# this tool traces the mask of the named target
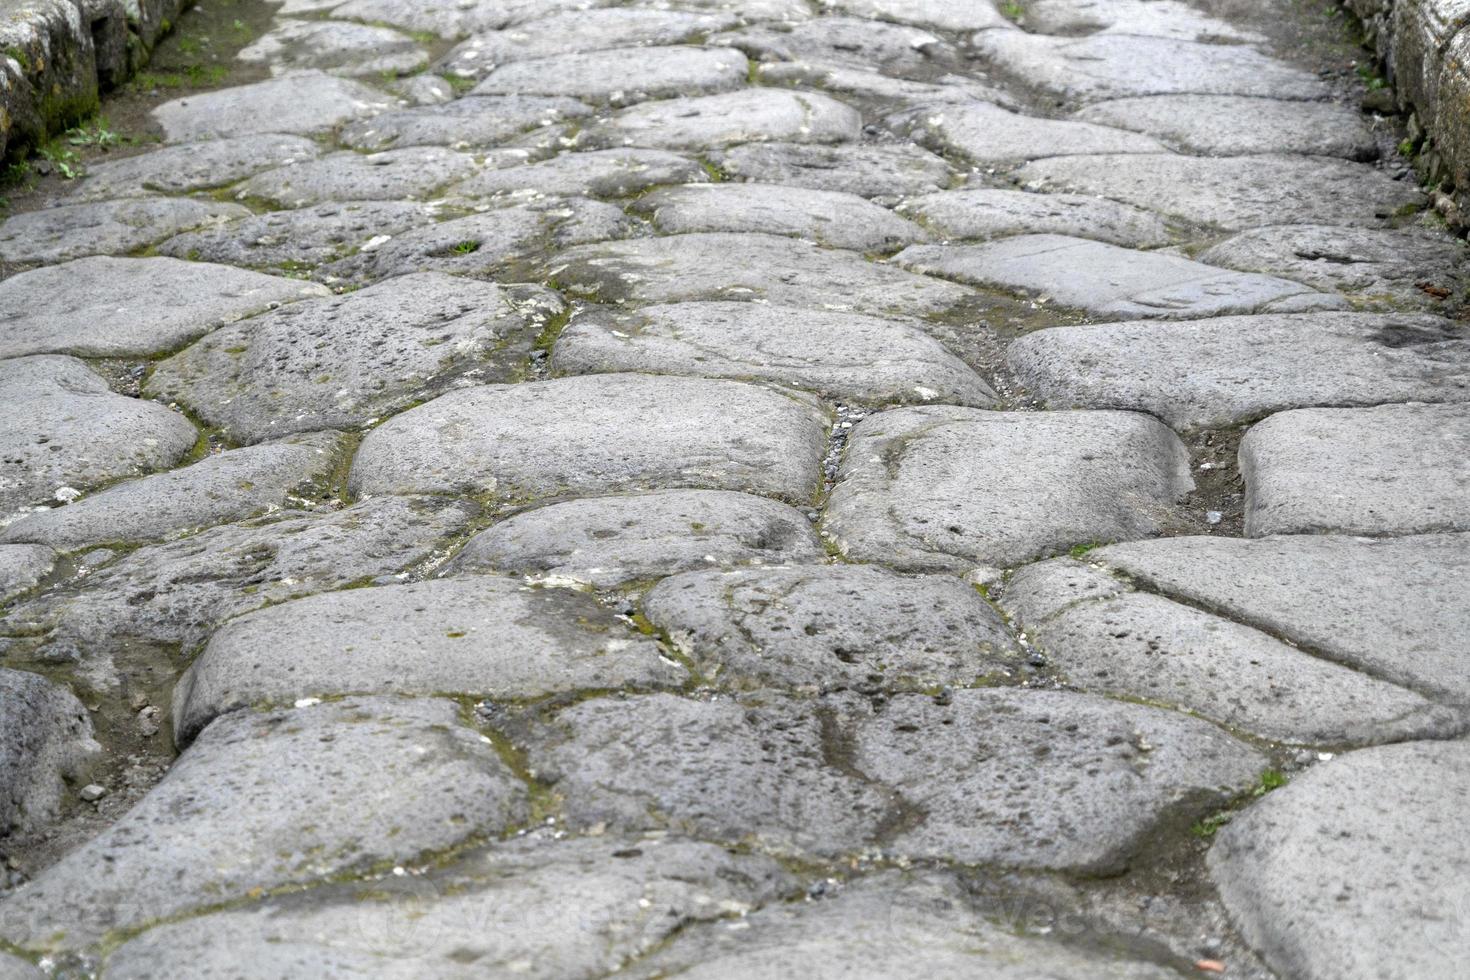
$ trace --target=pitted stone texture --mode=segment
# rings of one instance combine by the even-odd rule
[[[765,494],[795,503],[807,503],[815,492],[826,444],[827,416],[816,400],[793,392],[727,381],[615,374],[561,379],[510,386],[492,385],[452,393],[392,418],[365,437],[348,482],[352,492],[365,495],[416,492],[489,494],[503,501],[648,489],[725,489]]]
[[[277,887],[312,883],[337,875],[448,848],[479,835],[498,833],[529,817],[528,793],[484,737],[459,723],[457,705],[451,701],[365,698],[265,714],[243,711],[226,716],[206,730],[157,787],[119,821],[0,902],[0,935],[24,948],[43,950],[89,946],[112,932],[246,898]]]
[[[721,921],[782,897],[797,886],[774,860],[760,855],[742,855],[708,843],[616,837],[549,840],[527,836],[475,851],[446,867],[411,877],[332,886],[156,928],[121,946],[107,961],[108,976],[120,980],[186,975],[202,980],[317,980],[325,976],[373,977],[382,980],[467,980],[492,975],[551,980],[598,977],[612,964],[634,961],[676,933],[705,921]]]
[[[459,38],[536,19],[558,11],[583,9],[607,5],[610,0],[419,0],[407,5],[400,0],[351,0],[332,11],[335,17],[371,23],[383,23],[407,31],[433,33],[445,38]]]
[[[56,263],[91,255],[124,254],[155,244],[185,231],[247,217],[251,212],[239,205],[188,198],[141,197],[118,200],[62,205],[12,216],[0,226],[0,263]]]
[[[1081,543],[1154,536],[1171,520],[1173,502],[1193,488],[1186,449],[1169,429],[1148,416],[1116,412],[1002,413],[963,408],[930,406],[897,409],[869,417],[854,427],[824,519],[824,529],[847,557],[912,570],[963,570],[979,565],[1013,565]]]
[[[1207,44],[1236,43],[1264,43],[1265,37],[1210,16],[1180,0],[1109,0],[1105,4],[1092,0],[1030,0],[1024,5],[1023,26],[1032,33],[1047,35],[1080,36],[1095,34],[1116,34],[1163,38]]]
[[[236,57],[241,61],[267,65],[273,75],[283,75],[302,70],[319,69],[340,75],[369,77],[412,73],[428,66],[429,53],[410,37],[388,28],[331,20],[314,21],[282,19],[268,32],[240,51]]]
[[[746,21],[782,21],[798,23],[813,16],[813,12],[806,0],[673,0],[680,8],[695,11],[719,12],[734,14]]]
[[[178,683],[173,702],[175,737],[184,746],[215,718],[230,711],[261,705],[287,705],[305,698],[386,694],[418,696],[453,694],[509,700],[596,689],[634,690],[680,685],[688,677],[685,669],[662,658],[657,644],[633,630],[582,592],[565,589],[528,587],[508,578],[477,576],[330,593],[296,600],[242,616],[223,625]]]
[[[919,147],[900,144],[846,145],[827,146],[796,143],[750,143],[711,153],[708,158],[728,176],[735,179],[855,194],[868,198],[897,198],[937,191],[948,185],[951,173],[947,161]]]
[[[293,271],[320,266],[349,256],[364,248],[371,250],[373,243],[434,222],[439,212],[435,206],[416,202],[365,202],[330,203],[294,211],[282,211],[253,216],[220,228],[182,234],[161,244],[158,251],[171,256],[257,268]]]
[[[1012,101],[1002,92],[967,76],[947,74],[934,83],[894,77],[850,63],[797,62],[763,62],[756,65],[756,79],[760,84],[796,88],[817,88],[874,106],[874,111],[890,111],[899,106],[943,104],[982,101],[1011,105]],[[929,67],[923,74],[934,75],[938,69]]]
[[[518,512],[472,538],[444,570],[451,574],[492,571],[520,574],[533,581],[599,588],[613,588],[687,571],[752,565],[820,562],[827,556],[808,519],[787,504],[741,493],[709,490],[668,490],[639,494],[584,498]]]
[[[1067,236],[1039,234],[1018,236],[980,245],[956,246],[917,245],[905,249],[894,260],[903,267],[976,285],[1024,293],[1109,318],[1183,319],[1234,313],[1328,309],[1346,306],[1346,301],[1285,279],[1217,269],[1179,256],[1139,251]]]
[[[709,176],[696,160],[657,150],[627,149],[562,154],[549,160],[500,169],[485,170],[449,189],[448,195],[471,198],[510,195],[539,197],[547,195],[584,195],[598,197],[623,197],[661,185],[707,181]]]
[[[0,357],[53,353],[95,357],[145,356],[175,349],[215,328],[297,300],[330,295],[324,287],[223,266],[165,258],[127,259],[92,257],[22,273],[0,283]]]
[[[1470,405],[1433,405],[1411,404],[1352,409],[1304,409],[1277,414],[1251,428],[1240,445],[1240,468],[1246,484],[1245,531],[1251,537],[1288,533],[1408,534],[1470,530]]]
[[[164,147],[123,159],[88,162],[86,174],[68,199],[79,201],[96,201],[116,198],[146,196],[153,193],[180,194],[226,186],[263,170],[315,159],[321,152],[316,143],[304,137],[267,133]]]
[[[66,790],[65,781],[82,776],[86,767],[102,750],[92,737],[92,724],[85,708],[70,691],[32,673],[0,668],[0,833],[6,836],[34,831],[55,819]]]
[[[1453,702],[1470,704],[1470,652],[1463,640],[1470,623],[1470,535],[1444,534],[1378,539],[1319,536],[1294,536],[1247,540],[1210,537],[1190,537],[1116,545],[1090,552],[1088,558],[1129,575],[1148,589],[1227,616],[1369,674]]]
[[[1216,226],[1226,230],[1254,229],[1264,225],[1326,223],[1354,226],[1379,226],[1396,213],[1422,203],[1423,195],[1413,181],[1396,181],[1366,165],[1341,160],[1296,156],[1191,157],[1172,155],[1116,154],[1047,159],[1026,164],[1016,175],[1025,186],[1051,191],[1062,190],[1104,197],[1145,208],[1185,222]]]
[[[1102,980],[1167,980],[1178,975],[1171,970],[1121,954],[1090,949],[1084,952],[1038,934],[1009,932],[985,917],[964,885],[949,873],[929,872],[876,872],[806,902],[772,903],[732,924],[697,925],[628,972],[638,978],[677,976],[698,980],[740,977],[878,977],[921,976],[935,978],[985,977],[989,980],[1029,980],[1044,977],[1087,977]]]
[[[756,300],[791,306],[903,316],[920,316],[948,311],[972,297],[971,291],[960,286],[867,261],[852,253],[828,250],[782,237],[760,234],[697,233],[586,246],[567,250],[558,256],[550,271],[563,286],[598,302],[675,303],[705,300]]]
[[[1132,248],[1151,248],[1167,244],[1171,239],[1165,222],[1153,213],[1101,198],[1067,194],[1036,194],[1013,190],[978,188],[933,193],[906,201],[897,209],[945,238],[987,240],[1019,235],[1052,234],[1099,241]]]
[[[0,980],[45,980],[45,974],[28,960],[0,951]]]
[[[737,19],[729,14],[629,8],[607,8],[557,13],[502,30],[479,34],[459,44],[444,57],[439,66],[445,73],[465,78],[479,78],[501,64],[558,55],[636,46],[679,44],[733,26]]]
[[[203,644],[225,619],[268,605],[401,573],[435,554],[450,536],[463,531],[476,509],[467,503],[421,498],[393,498],[365,502],[334,513],[312,514],[292,510],[258,520],[214,528],[182,540],[140,548],[74,582],[17,605],[0,624],[0,635],[12,636],[11,648],[34,647],[53,660],[80,660],[97,688],[113,684],[107,659],[138,644],[190,649]]]
[[[1308,100],[1328,97],[1328,88],[1316,75],[1288,65],[1243,45],[1197,43],[1166,38],[1102,34],[1082,38],[1054,37],[1013,30],[991,30],[974,35],[972,43],[982,60],[1029,86],[1054,97],[1074,102],[1169,94],[1208,94]]]
[[[368,155],[347,151],[257,174],[237,187],[234,192],[239,199],[255,199],[278,207],[295,208],[332,201],[422,199],[437,189],[468,176],[479,168],[471,155],[435,146],[390,150]]]
[[[1418,694],[1308,654],[1261,631],[1162,597],[1139,592],[1120,581],[1091,600],[1077,598],[1094,571],[1069,558],[1023,569],[1007,583],[1003,604],[1030,610],[1056,609],[1051,617],[1028,616],[1026,632],[1051,665],[1080,690],[1175,706],[1233,728],[1278,742],[1337,746],[1457,735],[1465,726],[1457,711],[1434,705]]]
[[[577,100],[558,97],[507,96],[503,97],[467,97],[441,104],[404,109],[348,124],[338,137],[342,143],[360,150],[385,150],[390,148],[442,144],[456,149],[490,147],[504,143],[529,130],[589,116],[592,110]]]
[[[1335,977],[1368,976],[1399,980],[1459,975],[1470,936],[1470,864],[1462,835],[1464,799],[1470,790],[1470,742],[1421,742],[1357,751],[1318,765],[1250,808],[1221,831],[1208,857],[1210,872],[1229,911],[1246,938],[1279,975],[1322,980]]]
[[[1106,874],[1123,871],[1161,824],[1193,818],[1221,805],[1251,785],[1268,760],[1209,723],[1174,712],[1059,690],[957,690],[945,703],[918,694],[898,695],[855,732],[852,764],[870,777],[892,786],[925,817],[899,833],[887,846],[896,853],[961,862]]]
[[[1223,156],[1251,154],[1309,154],[1369,161],[1379,156],[1375,140],[1355,108],[1340,103],[1291,101],[1252,97],[1179,94],[1114,100],[1089,106],[1073,117],[1078,120],[1147,134],[1183,151]]]
[[[611,120],[580,133],[579,141],[588,146],[636,146],[669,149],[705,150],[752,142],[838,143],[859,139],[862,121],[858,111],[823,94],[755,88],[748,90],[701,97],[674,99],[631,107],[614,115]]]
[[[644,307],[624,314],[603,310],[578,315],[561,333],[552,352],[552,369],[560,375],[626,371],[773,381],[844,401],[875,404],[940,402],[985,407],[995,404],[995,392],[971,369],[928,335],[902,322],[860,315],[774,306],[763,303],[709,302]]]
[[[582,702],[543,719],[527,736],[527,764],[562,800],[567,825],[577,831],[603,824],[611,830],[664,830],[728,842],[751,842],[770,852],[834,855],[857,850],[875,839],[896,806],[892,793],[829,761],[825,735],[828,726],[811,702],[770,694],[745,702],[730,699],[698,700],[663,694]]]
[[[713,232],[754,232],[791,235],[834,248],[886,252],[930,239],[923,229],[887,209],[852,194],[755,183],[722,183],[663,188],[636,200],[635,209],[650,215],[654,225],[666,233]]]
[[[383,112],[395,105],[392,97],[358,82],[314,71],[299,73],[252,84],[185,96],[154,108],[152,117],[161,125],[169,142],[187,142],[267,133],[310,134],[328,131],[344,123]]]
[[[8,544],[0,543],[0,605],[33,589],[45,579],[55,569],[57,556],[51,548],[40,545]]]
[[[616,105],[681,96],[698,96],[724,92],[745,85],[748,66],[746,56],[734,50],[679,45],[666,47],[639,47],[575,53],[511,62],[492,69],[472,91],[472,95],[526,95],[563,96]]]
[[[1463,243],[1437,230],[1407,228],[1388,230],[1337,227],[1330,225],[1292,225],[1246,230],[1200,254],[1200,261],[1244,271],[1281,275],[1324,290],[1338,290],[1351,296],[1357,304],[1437,310],[1444,308],[1446,298],[1465,287],[1470,258]]]
[[[1405,401],[1470,402],[1470,340],[1461,324],[1426,315],[1384,315],[1330,312],[1271,316],[1227,317],[1171,324],[1141,322],[1047,329],[1012,342],[1006,358],[1022,382],[1052,408],[1111,408],[1149,412],[1179,430],[1228,427],[1286,409],[1319,406],[1361,406]]]
[[[796,25],[753,25],[715,36],[710,42],[737,48],[759,63],[798,63],[848,67],[906,77],[929,75],[961,64],[959,53],[950,43],[932,33],[912,27],[841,16],[818,17]]]
[[[951,31],[981,30],[993,27],[1007,27],[1010,23],[998,14],[990,0],[861,0],[818,0],[823,6],[856,16],[916,25]]]
[[[248,519],[289,505],[304,506],[329,495],[331,478],[343,461],[344,441],[337,433],[316,433],[213,455],[189,466],[119,484],[62,507],[25,516],[0,533],[0,542],[29,542],[43,544],[64,552],[96,545],[158,541],[221,524]]]
[[[582,198],[548,198],[514,206],[491,208],[468,216],[440,222],[428,222],[383,241],[371,241],[360,250],[320,270],[318,274],[362,281],[372,281],[419,272],[441,272],[469,278],[534,278],[528,275],[507,275],[504,270],[509,262],[531,262],[560,247],[627,237],[640,226],[616,205]]]
[[[69,357],[40,355],[0,361],[0,518],[7,517],[26,506],[57,501],[56,493],[89,489],[103,483],[175,465],[192,449],[199,435],[187,418],[158,404],[113,394],[103,379],[78,360]]]
[[[932,149],[958,155],[978,164],[986,165],[1073,154],[1134,153],[1158,153],[1165,148],[1154,139],[1134,132],[1089,123],[1036,117],[1010,111],[986,102],[968,102],[960,104],[923,107],[888,119],[886,125]]]
[[[217,331],[158,366],[144,387],[152,395],[182,403],[238,441],[254,442],[294,432],[361,425],[459,384],[507,379],[529,352],[539,331],[563,306],[556,294],[536,286],[502,286],[433,273],[405,276],[339,297],[299,304]]]
[[[943,687],[964,687],[1010,676],[1021,656],[997,613],[966,582],[945,576],[902,577],[875,566],[821,566],[693,572],[665,579],[644,597],[644,612],[707,677],[729,688],[774,687],[818,691],[852,688],[863,690],[924,690]]]

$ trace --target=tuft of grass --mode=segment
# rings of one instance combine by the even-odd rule
[[[462,255],[472,254],[480,249],[481,245],[480,241],[470,240],[465,240],[454,245],[452,250],[455,254]]]
[[[1289,778],[1283,773],[1274,769],[1268,769],[1261,773],[1256,785],[1242,798],[1229,808],[1201,819],[1191,826],[1191,833],[1203,839],[1211,839],[1219,829],[1230,822],[1245,803],[1263,796],[1287,784]]]

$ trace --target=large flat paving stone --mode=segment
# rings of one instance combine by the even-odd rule
[[[1342,157],[1354,160],[1373,160],[1378,154],[1376,142],[1357,109],[1341,103],[1296,101],[1237,96],[1178,94],[1113,100],[1088,106],[1074,116],[1077,120],[1145,133],[1181,151],[1224,156],[1230,155],[1288,153]]]
[[[951,105],[927,106],[888,119],[886,126],[932,149],[959,156],[982,166],[1072,154],[1131,153],[1158,153],[1165,147],[1149,136],[1109,126],[1070,120],[1050,119],[1013,112],[988,102],[974,101]]]
[[[1060,941],[1033,933],[1011,933],[984,916],[960,879],[942,871],[878,872],[848,882],[841,890],[808,902],[772,903],[732,923],[698,924],[628,972],[635,978],[677,976],[709,980],[719,977],[781,976],[848,977],[880,976],[980,977],[1013,980],[1029,977],[1092,977],[1110,980],[1165,980],[1177,975],[1169,969],[1121,953],[1077,950]]]
[[[497,571],[523,575],[532,581],[597,588],[615,588],[686,571],[752,565],[820,562],[827,556],[807,517],[787,504],[747,494],[715,490],[665,490],[645,493],[584,498],[533,508],[511,516],[474,536],[445,568],[446,574]]]
[[[831,721],[820,718],[812,703],[771,694],[745,704],[734,699],[698,700],[667,694],[587,701],[545,717],[525,736],[528,767],[560,797],[565,822],[574,831],[604,825],[611,831],[660,830],[726,842],[751,842],[769,853],[835,855],[861,849],[876,838],[883,824],[894,817],[897,803],[890,791],[829,760],[826,742]]]
[[[863,315],[741,302],[708,302],[648,306],[629,312],[595,311],[576,316],[560,334],[552,351],[552,369],[561,375],[639,370],[652,373],[773,381],[844,401],[874,404],[942,402],[986,407],[995,404],[995,392],[971,369],[930,336],[902,322]]]
[[[819,565],[815,566],[692,572],[664,579],[643,598],[644,613],[706,677],[732,688],[769,687],[817,691],[851,688],[865,690],[926,690],[943,687],[964,687],[1008,677],[1020,663],[1019,650],[998,615],[971,586],[958,579],[938,576],[903,577],[876,566]]]
[[[192,198],[144,197],[61,205],[11,216],[0,227],[0,261],[11,263],[56,263],[92,255],[123,255],[160,242],[182,232],[248,217],[250,212],[240,205]]]
[[[797,393],[727,381],[616,374],[570,378],[511,386],[489,385],[448,394],[391,419],[366,435],[352,470],[348,486],[354,494],[449,492],[486,494],[505,502],[643,489],[727,489],[764,494],[799,504],[808,502],[816,489],[826,445],[827,416],[815,400]]]
[[[44,980],[45,975],[39,968],[27,959],[7,953],[0,953],[0,977],[4,980]]]
[[[990,0],[967,0],[957,3],[946,0],[820,0],[821,6],[856,16],[916,25],[949,31],[966,31],[1008,26],[1008,22],[998,14]]]
[[[0,544],[0,605],[35,588],[55,569],[57,556],[51,548],[41,545],[15,544]]]
[[[87,576],[18,604],[0,624],[0,636],[8,637],[8,649],[61,661],[77,661],[91,686],[102,689],[115,683],[112,662],[118,654],[154,648],[191,650],[204,644],[220,623],[236,615],[292,599],[400,575],[444,547],[450,537],[463,531],[477,508],[467,503],[437,499],[399,497],[369,501],[331,513],[287,511],[252,521],[217,527],[178,541],[145,546],[90,571]]]
[[[442,145],[457,149],[493,147],[511,141],[524,132],[588,116],[593,110],[581,102],[566,97],[505,96],[501,97],[465,97],[439,105],[421,106],[394,111],[348,124],[338,136],[345,145],[361,150],[384,150],[395,147]]]
[[[614,115],[608,122],[587,128],[577,138],[587,146],[635,146],[668,149],[706,150],[735,144],[764,141],[827,144],[858,140],[863,122],[858,111],[828,96],[810,92],[794,92],[762,87],[727,93],[659,101],[630,107]]]
[[[598,302],[657,304],[710,300],[765,301],[781,305],[912,317],[945,312],[971,298],[970,289],[867,261],[854,253],[825,249],[789,238],[762,234],[694,233],[683,235],[596,244],[569,249],[559,255],[549,272],[564,287]]]
[[[751,25],[713,36],[710,43],[733,46],[758,63],[792,63],[847,67],[901,77],[924,76],[960,63],[958,52],[952,44],[935,34],[910,26],[842,16],[817,17],[797,24],[761,24]]]
[[[1113,154],[1097,156],[1059,157],[1027,163],[1016,174],[1025,186],[1048,191],[1067,191],[1104,197],[1152,210],[1179,220],[1229,230],[1245,230],[1267,225],[1324,223],[1351,226],[1377,226],[1399,213],[1422,204],[1422,191],[1411,181],[1397,181],[1364,164],[1326,158],[1279,155],[1227,157],[1194,157],[1171,155]]]
[[[30,513],[0,533],[0,542],[42,543],[64,553],[102,544],[135,544],[166,539],[222,524],[249,519],[283,507],[308,505],[331,495],[331,482],[345,461],[345,441],[340,434],[325,431],[207,456],[192,465],[118,484],[57,508]]]
[[[388,25],[402,30],[435,34],[441,37],[454,39],[526,22],[560,11],[579,10],[607,5],[610,0],[420,0],[408,6],[398,0],[350,0],[333,11],[334,17]]]
[[[326,204],[289,211],[278,211],[252,216],[220,227],[184,233],[158,245],[159,253],[180,258],[295,273],[321,266],[378,246],[411,229],[434,223],[441,214],[437,206],[419,202],[388,202],[366,201]]]
[[[1025,29],[1035,34],[1077,37],[1098,34],[1141,36],[1213,44],[1244,43],[1262,43],[1267,39],[1258,33],[1210,15],[1180,0],[1110,0],[1106,4],[1092,0],[1032,0],[1025,5],[1022,15]]]
[[[388,862],[402,862],[522,823],[529,815],[527,787],[508,769],[486,737],[460,724],[456,703],[435,699],[366,698],[270,713],[237,712],[221,719],[200,736],[159,785],[121,819],[0,903],[0,935],[23,948],[41,950],[89,946],[113,933],[284,886],[308,884]]]
[[[393,98],[360,82],[310,70],[251,84],[190,95],[167,102],[152,110],[153,119],[161,126],[169,142],[186,142],[269,133],[308,135],[329,131],[346,122],[374,115],[393,107]]]
[[[1407,401],[1470,402],[1470,338],[1459,323],[1430,316],[1326,312],[1300,314],[1228,317],[1168,324],[1141,322],[1047,329],[1012,342],[1006,356],[1019,379],[1051,408],[1115,408],[1152,413],[1178,430],[1228,427],[1287,409],[1317,406],[1346,407]]]
[[[551,195],[577,195],[595,197],[623,197],[663,185],[707,181],[709,176],[695,159],[663,151],[632,148],[562,154],[551,159],[506,168],[485,170],[447,189],[448,196],[474,199],[508,195],[533,198]]]
[[[179,682],[174,693],[174,735],[182,746],[219,715],[242,708],[291,704],[304,698],[378,694],[422,696],[446,693],[504,700],[524,700],[552,694],[602,689],[637,690],[682,684],[686,669],[662,658],[658,645],[623,623],[584,593],[562,588],[535,588],[500,576],[478,576],[337,592],[300,599],[241,616],[223,625]]]
[[[0,282],[0,358],[36,354],[71,354],[86,357],[146,356],[175,349],[213,329],[296,300],[330,295],[324,287],[224,266],[166,258],[124,259],[97,256],[28,271]]]
[[[930,238],[923,229],[888,209],[851,194],[756,183],[716,183],[658,189],[634,202],[636,209],[649,215],[656,228],[667,233],[710,232],[753,232],[790,235],[835,248],[887,252]]]
[[[1189,537],[1115,545],[1088,553],[1087,559],[1120,571],[1151,591],[1224,615],[1335,661],[1440,699],[1461,704],[1470,703],[1470,649],[1462,642],[1470,611],[1470,535],[1441,534],[1377,539],[1330,536],[1292,536],[1252,539]]]
[[[733,918],[793,891],[793,882],[773,859],[700,842],[619,837],[585,838],[556,841],[525,837],[474,851],[449,865],[413,877],[330,886],[155,928],[119,947],[107,960],[108,976],[129,980],[184,974],[204,980],[313,980],[328,975],[410,980],[428,975],[451,980],[497,975],[557,980],[602,976],[609,964],[632,961],[697,923]]]
[[[37,830],[57,817],[68,781],[84,775],[86,767],[101,754],[101,748],[93,739],[92,723],[84,706],[70,691],[36,674],[0,667],[0,835],[17,835]]]
[[[180,402],[239,442],[256,442],[298,431],[362,425],[461,383],[506,380],[529,351],[539,331],[563,306],[555,294],[536,286],[502,286],[435,273],[420,273],[397,278],[342,296],[295,305],[219,330],[155,367],[144,388],[155,397]]]
[[[1173,821],[1186,820],[1223,803],[1254,783],[1267,758],[1207,722],[1170,711],[1059,690],[958,690],[944,703],[920,694],[898,695],[855,732],[852,763],[871,778],[894,787],[923,817],[895,835],[888,847],[909,856],[1029,868],[1050,868],[1106,875],[1124,870],[1132,859],[1149,849],[1154,830]]]
[[[438,64],[439,71],[463,78],[479,78],[501,64],[558,55],[648,45],[684,44],[735,25],[737,18],[730,14],[622,7],[561,12],[501,30],[480,33],[458,44]]]
[[[1350,409],[1303,409],[1276,414],[1249,430],[1240,446],[1240,468],[1246,484],[1245,527],[1247,536],[1293,533],[1408,534],[1470,529],[1470,405],[1409,404]]]
[[[1147,248],[1165,245],[1171,240],[1167,226],[1160,216],[1139,208],[1096,197],[1067,194],[1038,194],[1006,189],[976,188],[932,193],[906,200],[897,210],[947,239],[989,240],[1021,235],[1048,234],[1100,241],[1131,248]]]
[[[111,481],[169,467],[182,460],[199,439],[196,429],[184,416],[155,403],[114,394],[102,378],[77,359],[62,356],[40,355],[0,361],[0,517],[8,517],[27,506],[48,503]]]
[[[1330,977],[1369,976],[1400,980],[1454,976],[1461,972],[1470,929],[1465,910],[1470,901],[1470,867],[1461,832],[1465,794],[1470,791],[1470,742],[1423,742],[1375,748],[1349,754],[1315,767],[1255,805],[1221,831],[1208,857],[1210,872],[1228,909],[1247,940],[1280,975],[1323,980]]]
[[[411,74],[428,66],[430,53],[411,37],[390,28],[332,20],[308,20],[280,19],[272,29],[254,40],[236,55],[239,60],[267,66],[273,75],[284,75],[305,70],[319,69],[335,75],[374,77]]]
[[[758,84],[799,89],[816,89],[871,107],[874,113],[891,112],[900,107],[921,104],[960,104],[978,100],[1009,105],[1014,104],[1011,98],[996,88],[967,76],[945,75],[938,81],[931,82],[893,77],[845,58],[834,61],[770,61],[756,63],[755,79]],[[958,59],[947,46],[935,43],[947,63]],[[918,72],[927,77],[937,74],[939,64],[929,64]],[[876,135],[875,130],[867,130],[867,134]]]
[[[145,196],[156,193],[181,194],[227,186],[263,170],[315,159],[321,152],[320,147],[309,138],[285,134],[262,133],[253,135],[160,147],[134,156],[113,160],[88,161],[85,175],[67,198],[76,201],[96,201],[116,198]]]
[[[430,196],[436,189],[465,178],[478,169],[474,156],[437,146],[424,146],[390,150],[369,154],[345,151],[257,174],[236,187],[233,192],[239,199],[259,201],[274,207],[293,208],[323,203],[357,200],[416,200]]]
[[[822,526],[846,557],[911,570],[962,570],[978,565],[1012,565],[1083,543],[1154,536],[1170,521],[1173,502],[1193,488],[1185,447],[1169,429],[1148,416],[1117,412],[1004,413],[942,405],[896,409],[866,418],[853,428]]]
[[[1106,243],[1059,235],[1022,235],[977,245],[915,245],[905,249],[894,260],[905,268],[974,284],[1037,296],[1102,317],[1179,319],[1261,311],[1291,311],[1344,307],[1347,301],[1285,279],[1223,270],[1178,256],[1128,249]]]
[[[1457,735],[1466,725],[1460,714],[1401,687],[1311,655],[1260,630],[1162,596],[1136,590],[1129,582],[1065,557],[1022,569],[1006,585],[1002,605],[1023,620],[1027,636],[1069,683],[1082,690],[1177,707],[1234,729],[1278,742],[1338,746]]]
[[[1438,310],[1445,308],[1447,299],[1464,287],[1469,260],[1464,243],[1437,229],[1400,228],[1391,230],[1318,225],[1287,225],[1246,230],[1200,253],[1200,261],[1243,271],[1280,275],[1322,289],[1347,293],[1359,306]]]
[[[616,105],[681,96],[700,96],[728,91],[745,85],[748,68],[747,58],[740,52],[727,49],[679,45],[663,47],[634,47],[566,54],[506,63],[491,69],[471,92],[476,95],[522,95],[563,96]]]
[[[509,275],[505,266],[519,262],[521,270],[561,247],[623,238],[641,230],[637,222],[614,204],[582,198],[534,198],[523,203],[494,207],[451,220],[424,223],[394,236],[376,236],[356,251],[317,271],[319,276],[367,282],[420,272],[440,272],[473,279],[510,279],[533,278],[529,275]],[[527,287],[511,287],[509,292],[527,293]]]
[[[1174,94],[1208,94],[1306,100],[1326,98],[1328,89],[1316,75],[1284,63],[1245,45],[1199,43],[1168,38],[1105,34],[1078,38],[1049,36],[1014,30],[989,30],[973,36],[972,45],[986,63],[1044,94],[1075,103],[1127,97]]]
[[[951,167],[944,159],[916,146],[905,144],[824,145],[767,142],[742,144],[708,154],[708,159],[733,179],[849,193],[868,198],[898,198],[934,192],[948,185]]]

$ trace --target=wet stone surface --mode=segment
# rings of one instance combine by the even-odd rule
[[[1422,136],[1435,121],[1395,114],[1438,77],[1451,92],[1469,31],[1451,0],[1352,5],[1379,36],[1440,38],[1421,71],[1379,80],[1350,20],[1303,5],[1207,0],[298,0],[131,4],[50,0],[6,5],[7,126],[40,132],[26,97],[45,92],[60,127],[30,158],[13,130],[0,195],[0,977],[239,978],[1034,977],[1447,978],[1465,971],[1465,743],[1470,730],[1470,358],[1465,251],[1446,158]],[[97,60],[101,109],[69,102]]]

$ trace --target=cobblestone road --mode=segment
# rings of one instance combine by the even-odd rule
[[[257,80],[162,101],[151,116],[161,140],[108,160],[0,228],[0,849],[0,977],[497,977],[1098,977],[1459,978],[1470,955],[1470,742],[1470,344],[1463,319],[1465,248],[1436,224],[1385,120],[1363,113],[1344,28],[1313,4],[1154,0],[289,0],[239,57]]]

